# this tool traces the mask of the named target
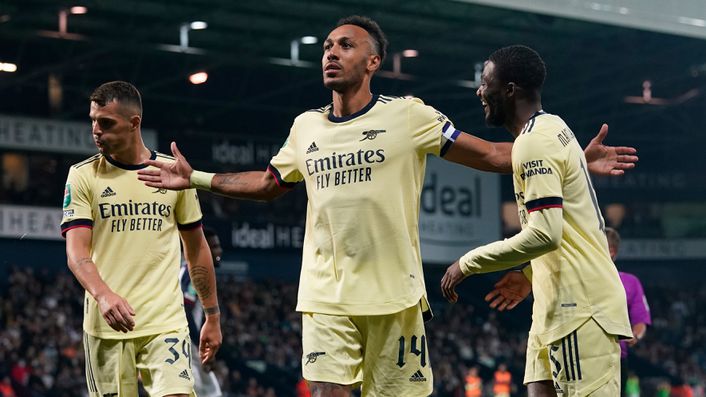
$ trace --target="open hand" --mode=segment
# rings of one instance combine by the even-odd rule
[[[173,190],[182,190],[190,187],[190,179],[193,169],[177,147],[176,142],[171,142],[171,149],[173,156],[177,159],[172,164],[154,160],[148,160],[144,163],[149,166],[158,168],[154,169],[145,168],[138,171],[138,179],[146,183],[145,185],[156,188],[163,188]]]
[[[636,155],[637,151],[634,147],[615,146],[617,147],[603,145],[603,141],[608,133],[608,124],[603,124],[597,135],[592,139],[584,151],[589,171],[593,174],[605,176],[616,176],[623,175],[626,170],[634,168],[638,159]]]
[[[215,315],[213,316],[207,316],[201,331],[199,345],[199,352],[202,364],[208,364],[214,359],[222,343],[222,337],[220,325],[220,315]]]
[[[495,284],[495,289],[485,296],[485,301],[490,302],[489,306],[494,309],[501,311],[514,309],[518,304],[528,296],[531,291],[531,283],[522,272],[514,271],[505,274],[500,281]]]

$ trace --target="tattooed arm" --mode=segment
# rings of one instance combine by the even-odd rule
[[[215,356],[222,343],[222,338],[220,326],[220,313],[218,303],[216,280],[212,257],[207,242],[201,228],[180,231],[188,266],[190,278],[204,309],[206,318],[201,330],[199,347],[202,363],[210,362]]]
[[[167,163],[154,160],[148,160],[144,163],[155,168],[146,168],[138,171],[138,179],[144,182],[147,186],[175,190],[181,190],[191,187],[211,191],[215,193],[234,198],[262,201],[271,201],[289,190],[279,186],[271,173],[266,171],[256,171],[219,174],[212,174],[194,170],[178,149],[176,143],[172,142],[171,148],[176,161],[172,163]]]
[[[104,319],[112,329],[125,333],[134,329],[134,321],[135,311],[125,299],[112,291],[101,277],[96,265],[91,258],[92,228],[75,228],[66,231],[66,250],[68,261],[68,266],[74,275],[87,292],[98,302],[99,308]]]
[[[277,184],[274,177],[268,171],[251,171],[247,172],[220,174],[216,174],[212,177],[210,191],[233,198],[248,199],[262,201],[270,201],[289,191],[284,188],[280,188]]]

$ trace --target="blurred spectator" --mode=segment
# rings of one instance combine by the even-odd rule
[[[494,374],[494,380],[493,389],[494,397],[509,397],[511,392],[511,387],[512,375],[507,369],[506,364],[500,364]]]
[[[478,373],[478,368],[474,366],[469,369],[465,379],[465,397],[481,397],[483,392],[483,382]]]
[[[624,387],[624,397],[640,397],[640,390],[639,379],[634,373],[630,373],[627,377]]]
[[[671,386],[670,397],[694,397],[692,388],[687,384],[682,382],[678,382],[678,384]]]
[[[306,380],[300,377],[300,378],[296,385],[296,397],[311,397],[311,395],[308,384]]]
[[[16,397],[16,395],[13,388],[11,384],[11,381],[9,376],[5,375],[0,378],[0,397]]]

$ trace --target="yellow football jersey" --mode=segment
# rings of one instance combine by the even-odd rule
[[[113,291],[127,300],[136,311],[134,331],[123,333],[111,329],[102,317],[96,302],[89,293],[85,293],[84,330],[90,335],[107,339],[124,339],[156,334],[187,326],[183,305],[183,299],[179,284],[180,252],[180,240],[178,230],[200,227],[202,215],[195,190],[172,191],[147,187],[137,179],[137,170],[145,166],[121,164],[109,157],[99,154],[70,167],[65,190],[61,228],[64,236],[68,230],[78,227],[92,228],[92,257],[102,278]],[[159,157],[160,161],[173,162],[173,158],[153,152],[152,159]]]
[[[589,319],[594,318],[607,333],[628,337],[632,335],[628,319],[626,297],[615,266],[610,258],[604,230],[604,222],[589,175],[584,154],[573,133],[560,117],[539,111],[531,118],[515,141],[512,151],[513,177],[516,201],[523,230],[517,236],[472,250],[462,258],[461,264],[465,274],[499,270],[531,261],[534,301],[531,334],[535,335],[546,345],[567,335]],[[561,231],[561,236],[558,248],[539,255],[533,247],[542,246],[536,239]]]
[[[334,117],[331,105],[303,113],[295,119],[287,140],[268,168],[280,185],[289,187],[304,180],[308,196],[306,227],[297,311],[337,315],[379,315],[399,312],[416,304],[425,296],[425,289],[418,231],[418,220],[427,154],[443,155],[459,134],[445,116],[417,99],[396,98],[376,95],[361,111],[346,117]]]

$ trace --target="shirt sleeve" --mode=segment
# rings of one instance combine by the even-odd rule
[[[443,157],[461,132],[456,130],[452,123],[444,114],[432,107],[424,104],[419,98],[412,98],[408,112],[409,124],[415,146],[420,154],[432,154]]]
[[[472,250],[460,258],[459,262],[462,272],[466,275],[499,271],[508,269],[529,261],[557,248],[562,232],[563,210],[555,208],[549,208],[529,215],[528,224],[521,232],[510,238],[485,245]],[[531,265],[522,273],[531,281]]]
[[[635,324],[642,323],[650,325],[651,323],[651,317],[650,310],[642,285],[637,277],[633,277],[631,282],[633,290],[629,297],[628,304],[628,308],[631,324]]]
[[[537,135],[533,137],[523,137],[522,141],[513,153],[513,173],[522,180],[524,188],[525,205],[528,215],[528,222],[521,232],[510,238],[476,248],[465,255],[460,260],[461,270],[466,274],[493,272],[507,269],[532,260],[559,247],[563,229],[563,196],[562,192],[563,164],[558,150],[545,136]]]
[[[276,155],[271,160],[267,169],[274,177],[276,182],[280,187],[287,188],[293,188],[299,182],[303,181],[303,176],[298,168],[296,154],[296,132],[295,125],[291,127],[289,136]]]
[[[522,144],[513,151],[513,172],[520,177],[524,186],[524,194],[525,206],[528,213],[547,208],[563,208],[563,176],[565,172],[565,168],[562,149],[553,141],[542,135],[534,136],[524,137]]]
[[[187,230],[202,226],[202,214],[198,198],[198,195],[195,189],[188,189],[186,190],[178,191],[177,201],[175,211],[175,218],[179,230]]]
[[[63,204],[63,215],[61,223],[61,233],[64,238],[68,230],[81,227],[89,228],[93,228],[94,215],[92,209],[92,204],[90,184],[82,176],[78,169],[72,166],[69,170],[69,172],[65,186]]]

